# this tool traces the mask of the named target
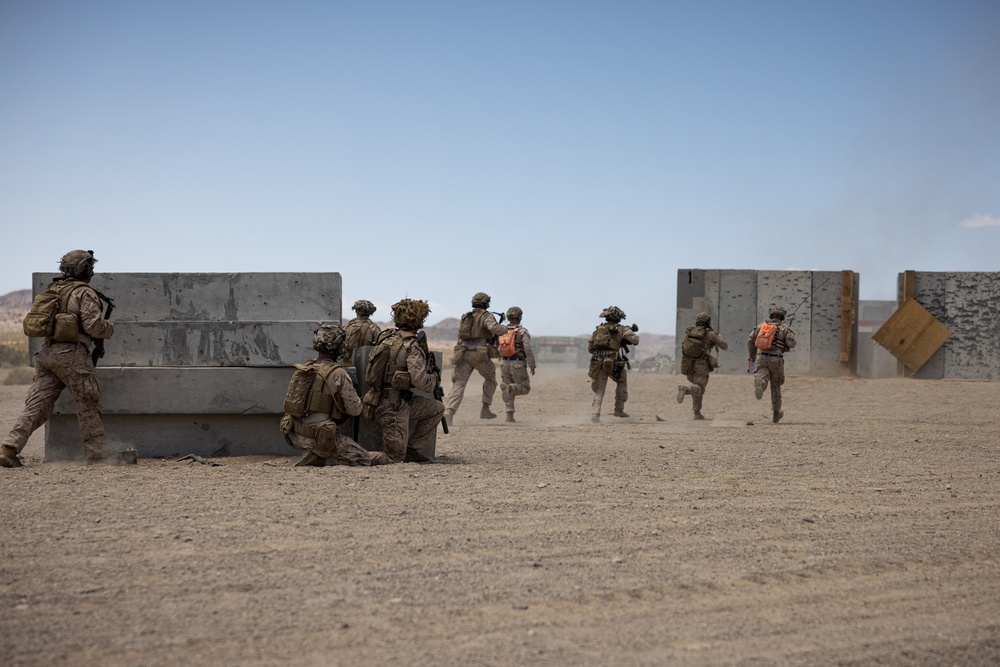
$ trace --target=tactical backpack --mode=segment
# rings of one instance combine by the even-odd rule
[[[508,358],[515,356],[517,354],[516,339],[516,334],[521,328],[519,327],[509,328],[507,332],[499,336],[497,348],[501,357]]]
[[[778,325],[768,322],[764,322],[759,326],[758,334],[755,339],[755,347],[759,350],[765,351],[770,350],[774,346],[776,333],[778,329]]]
[[[77,317],[66,312],[69,296],[77,287],[88,285],[85,281],[73,280],[53,280],[46,289],[34,298],[31,308],[23,319],[23,332],[27,337],[53,338],[59,342],[76,342]],[[57,337],[57,323],[60,319],[59,329]]]
[[[686,337],[682,343],[681,350],[683,356],[692,359],[701,359],[705,354],[705,339],[707,332],[707,328],[703,326],[693,325],[686,328]]]
[[[285,396],[283,407],[285,413],[294,417],[301,418],[308,414],[316,412],[331,414],[335,404],[333,397],[328,393],[322,391],[325,381],[337,368],[341,367],[339,363],[318,364],[314,361],[310,361],[303,364],[294,364],[294,371]],[[340,415],[333,415],[335,419]]]

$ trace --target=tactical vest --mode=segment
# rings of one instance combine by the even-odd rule
[[[295,370],[286,393],[283,409],[286,414],[300,418],[312,413],[321,413],[330,415],[335,421],[343,417],[342,411],[328,390],[327,379],[337,368],[342,368],[341,364],[328,360],[312,360],[302,364],[294,364]]]
[[[609,323],[598,325],[592,337],[592,343],[595,350],[601,352],[616,352],[620,349],[622,337],[617,325]]]
[[[406,371],[405,362],[403,366],[399,365],[397,360],[405,340],[416,337],[414,332],[389,329],[380,334],[369,356],[368,363],[365,370],[365,383],[372,388],[380,388],[390,385],[393,375],[398,371]]]

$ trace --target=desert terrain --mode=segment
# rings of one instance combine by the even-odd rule
[[[768,400],[756,401],[747,376],[712,376],[705,404],[706,421],[692,421],[690,403],[676,404],[677,375],[631,373],[628,418],[589,423],[590,388],[584,370],[541,367],[529,395],[518,399],[517,425],[478,419],[479,385],[471,383],[450,435],[438,434],[438,462],[369,468],[294,468],[297,456],[273,434],[278,455],[212,459],[213,464],[141,457],[137,465],[102,467],[44,462],[40,431],[24,450],[25,468],[2,469],[0,663],[8,665],[795,665],[1000,665],[1000,383],[793,377],[785,384],[785,420],[771,424]],[[27,386],[0,386],[1,428],[6,433],[23,401]]]

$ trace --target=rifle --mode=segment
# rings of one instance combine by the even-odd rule
[[[435,354],[428,349],[426,333],[422,330],[417,333],[417,340],[425,354],[428,372],[436,376],[436,383],[433,392],[433,396],[437,401],[442,401],[444,397],[444,392],[441,386],[441,371],[437,364]],[[449,429],[446,418],[442,415],[441,423],[444,434],[449,434]]]
[[[623,339],[621,342],[618,352],[618,360],[612,373],[612,376],[616,381],[620,379],[622,373],[625,368],[631,368],[627,355],[630,351],[627,342]],[[634,332],[638,333],[638,326],[633,323],[629,328]],[[620,363],[623,359],[624,363]]]
[[[95,343],[91,356],[93,365],[96,367],[98,360],[105,355],[105,339],[95,339]],[[105,320],[110,319],[112,313],[115,306],[114,301],[101,292],[94,289],[100,300],[106,303],[106,310],[103,316]]]
[[[502,325],[504,322],[506,316],[504,312],[488,311],[492,314],[496,316],[498,323]]]

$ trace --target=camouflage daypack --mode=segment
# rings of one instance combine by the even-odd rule
[[[22,324],[24,334],[29,337],[52,338],[59,342],[76,342],[77,317],[66,312],[68,300],[71,293],[78,287],[87,285],[85,281],[73,280],[53,280],[46,289],[34,298],[31,308],[24,318]],[[57,321],[59,325],[57,332]]]
[[[681,348],[683,356],[693,359],[700,359],[706,354],[705,337],[707,333],[706,327],[697,325],[691,325],[686,330],[686,335]]]

